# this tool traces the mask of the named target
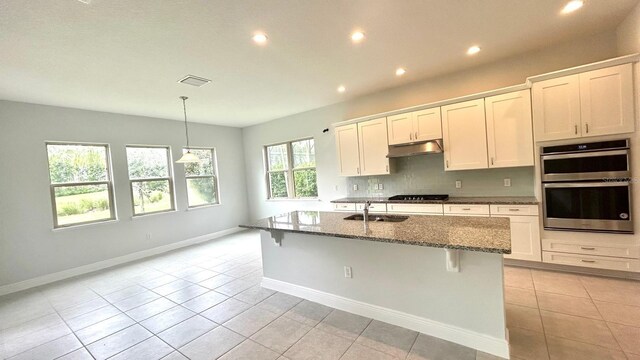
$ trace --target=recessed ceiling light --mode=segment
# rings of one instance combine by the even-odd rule
[[[178,81],[178,82],[190,85],[199,87],[211,82],[211,80],[204,78],[192,75],[188,75],[183,78]]]
[[[264,44],[267,42],[268,38],[266,34],[262,33],[255,33],[252,38],[255,43],[260,44]]]
[[[338,92],[340,93],[344,93],[346,91],[346,87],[344,85],[340,85],[337,89]]]
[[[472,46],[467,50],[467,54],[469,55],[473,55],[478,53],[482,49],[478,46]]]
[[[356,31],[352,33],[351,38],[354,43],[358,43],[364,40],[365,36],[365,34],[361,31]]]
[[[407,71],[403,68],[400,68],[396,69],[396,73],[395,71],[396,76],[401,76],[405,74],[406,72]]]
[[[565,5],[561,12],[563,14],[567,14],[575,11],[581,8],[584,4],[583,0],[572,0]]]

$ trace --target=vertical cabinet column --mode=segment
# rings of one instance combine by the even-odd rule
[[[335,131],[339,173],[343,176],[356,176],[360,174],[360,156],[358,142],[358,129],[357,124],[351,124],[337,127],[336,126]]]
[[[363,122],[357,124],[360,154],[360,175],[377,175],[390,173],[388,154],[387,125],[386,118],[380,118]]]
[[[444,106],[442,108],[443,137],[445,160],[445,170],[456,170],[479,169],[488,168],[487,153],[487,142],[485,120],[484,99],[480,99]]]
[[[513,167],[522,166],[534,166],[533,136],[531,110],[531,97],[529,89],[510,93],[485,98],[489,168]]]

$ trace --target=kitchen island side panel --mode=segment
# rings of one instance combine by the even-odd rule
[[[281,233],[281,246],[276,246],[269,232],[261,231],[264,277],[328,293],[350,299],[398,311],[482,334],[496,339],[505,339],[505,323],[503,281],[503,260],[501,254],[472,251],[460,251],[460,272],[447,272],[445,261],[445,249],[436,248],[294,233]],[[352,267],[352,278],[344,278],[344,266]]]

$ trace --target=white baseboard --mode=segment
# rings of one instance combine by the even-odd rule
[[[355,300],[301,286],[265,277],[262,282],[263,287],[313,301],[328,306],[416,331],[472,348],[507,359],[509,358],[509,349],[508,340],[493,337],[458,327],[449,325],[402,312]]]
[[[0,286],[0,296],[28,289],[62,280],[100,270],[149,257],[192,245],[200,243],[244,230],[238,227],[228,229],[208,234],[149,249],[102,261],[54,273],[41,276],[11,284]]]

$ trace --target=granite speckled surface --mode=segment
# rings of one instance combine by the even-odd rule
[[[444,216],[430,216],[412,215],[402,222],[368,222],[367,227],[362,220],[343,220],[351,213],[339,212],[296,211],[259,220],[250,224],[240,225],[240,227],[265,230],[278,230],[289,232],[331,236],[345,238],[412,245],[506,254],[511,254],[510,223],[508,218]]]
[[[369,201],[372,203],[403,203],[426,204],[482,204],[521,205],[536,205],[540,202],[534,197],[524,196],[526,197],[449,197],[449,199],[444,201],[436,200],[390,200],[386,197],[350,197],[333,200],[330,202],[335,203],[362,203]]]

